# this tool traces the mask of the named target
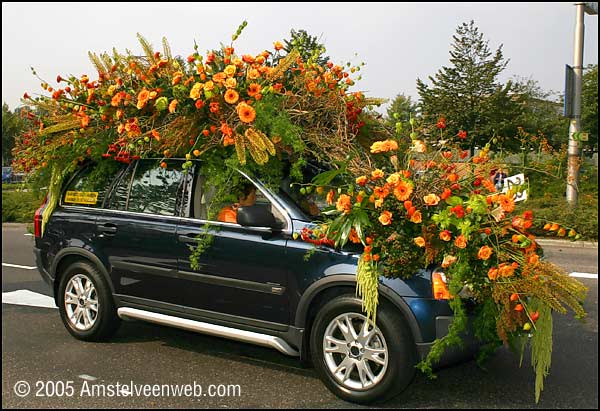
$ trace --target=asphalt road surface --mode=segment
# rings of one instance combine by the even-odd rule
[[[216,408],[362,408],[338,399],[325,388],[312,369],[302,368],[297,360],[269,349],[141,322],[124,322],[116,335],[109,343],[83,343],[71,337],[61,323],[57,309],[2,303],[2,408],[121,408],[125,407]],[[598,408],[598,249],[594,246],[547,242],[545,248],[547,258],[571,272],[596,274],[595,278],[579,278],[590,289],[584,306],[589,315],[584,322],[576,321],[571,314],[555,315],[552,366],[538,405],[534,398],[535,375],[527,355],[520,368],[518,357],[502,347],[482,370],[472,360],[437,372],[437,379],[431,381],[419,373],[408,389],[381,407],[400,408]],[[32,250],[33,237],[26,235],[25,225],[10,225],[2,227],[2,293],[23,290],[49,295],[49,291],[36,270],[27,268],[35,265]]]

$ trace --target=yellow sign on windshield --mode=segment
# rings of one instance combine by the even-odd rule
[[[67,191],[64,202],[69,203],[82,204],[95,205],[97,202],[98,196],[98,192],[85,192],[71,191]]]

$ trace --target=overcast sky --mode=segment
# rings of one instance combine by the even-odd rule
[[[272,42],[289,38],[290,29],[303,29],[320,38],[327,48],[327,53],[335,63],[364,61],[363,80],[355,87],[374,97],[392,98],[401,92],[417,100],[416,78],[426,79],[444,65],[448,65],[453,35],[460,24],[473,19],[493,51],[502,43],[505,58],[511,60],[499,79],[503,82],[515,76],[535,79],[547,91],[563,92],[565,64],[573,65],[573,50],[576,7],[571,3],[266,3],[10,3],[2,2],[2,99],[12,109],[19,105],[24,91],[33,94],[42,92],[39,82],[31,73],[30,66],[54,87],[57,74],[64,76],[88,74],[95,79],[97,74],[87,56],[88,51],[99,53],[113,49],[142,53],[135,33],[140,33],[160,51],[163,36],[167,37],[174,55],[186,56],[192,53],[195,39],[201,51],[219,47],[220,42],[228,43],[241,21],[248,20],[248,25],[234,46],[239,54],[256,54],[265,49],[272,50]],[[598,17],[585,14],[585,29],[584,65],[598,62]]]

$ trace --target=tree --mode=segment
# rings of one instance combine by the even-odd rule
[[[397,121],[404,123],[408,122],[411,116],[413,117],[417,116],[418,104],[412,101],[410,96],[406,97],[403,93],[399,93],[392,102],[390,106],[387,110],[387,117],[386,121],[389,125],[393,126]]]
[[[429,86],[417,78],[417,88],[421,99],[420,108],[426,120],[435,122],[436,117],[446,117],[450,135],[456,135],[461,129],[468,132],[464,145],[470,147],[472,155],[476,145],[482,146],[494,135],[501,136],[506,134],[508,125],[518,113],[518,106],[511,98],[510,93],[512,89],[511,81],[504,85],[498,83],[498,77],[509,62],[504,60],[501,44],[493,54],[479,31],[472,21],[458,26],[450,54],[450,66],[441,68],[434,77],[428,76],[433,85]]]
[[[293,29],[290,32],[290,40],[284,40],[285,45],[284,49],[288,54],[293,48],[297,48],[303,61],[310,61],[315,62],[321,66],[325,65],[330,58],[324,55],[326,49],[324,45],[320,43],[317,37],[309,34],[303,29],[297,31]]]
[[[2,110],[2,164],[5,165],[9,164],[12,157],[11,152],[14,146],[16,137],[24,131],[24,124],[22,119],[21,119],[17,110],[14,113],[10,111],[9,106],[5,103],[3,103]]]
[[[513,91],[512,95],[514,99],[520,106],[520,112],[513,122],[513,128],[509,134],[513,136],[518,134],[518,126],[527,132],[536,134],[537,136],[543,135],[551,146],[558,149],[562,143],[566,143],[568,138],[569,120],[562,115],[563,105],[560,101],[551,98],[555,93],[550,91],[546,91],[541,88],[537,80],[516,77],[513,82]],[[514,139],[507,139],[503,147],[509,149],[517,149],[518,142]]]
[[[585,143],[597,150],[598,146],[598,64],[594,65],[588,65],[582,79],[582,123],[581,127],[582,131],[589,133],[589,141]]]

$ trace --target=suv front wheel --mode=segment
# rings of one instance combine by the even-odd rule
[[[120,323],[109,288],[101,274],[92,264],[84,261],[78,261],[68,266],[61,278],[58,291],[59,309],[62,321],[69,332],[78,339],[88,341],[97,341],[105,339],[113,334],[117,329]]]
[[[334,394],[345,400],[363,404],[384,401],[400,393],[412,380],[415,374],[416,354],[412,337],[400,313],[389,306],[380,304],[377,314],[377,325],[367,318],[361,308],[361,300],[352,295],[342,295],[324,305],[318,314],[311,332],[311,347],[312,359],[318,373],[325,384]]]

